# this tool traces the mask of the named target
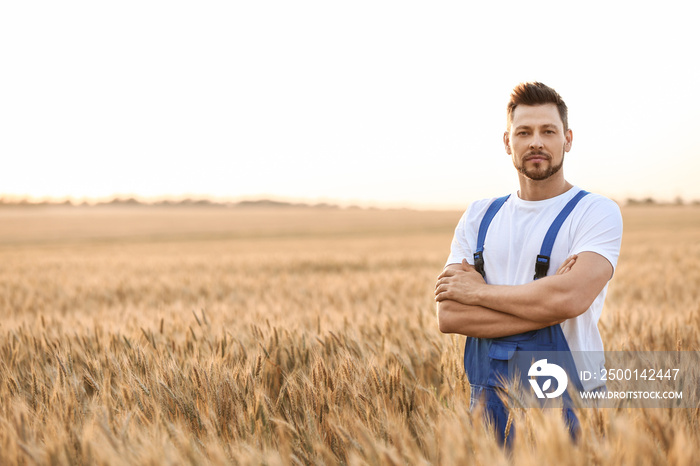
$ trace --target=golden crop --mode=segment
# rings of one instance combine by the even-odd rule
[[[447,255],[459,212],[430,212],[318,209],[128,208],[52,208],[3,208],[0,217],[0,464],[488,464],[696,464],[700,433],[700,405],[692,409],[584,409],[579,414],[583,430],[579,443],[572,444],[556,410],[514,410],[518,433],[512,452],[503,451],[477,415],[468,412],[469,387],[462,368],[463,337],[442,335],[437,329],[432,290]],[[622,253],[599,325],[607,350],[700,350],[700,209],[689,207],[637,207],[624,209],[625,230]]]

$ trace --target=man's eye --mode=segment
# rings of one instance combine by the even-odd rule
[[[527,132],[523,131],[519,131],[521,132],[515,133],[519,136],[523,136],[527,135]]]

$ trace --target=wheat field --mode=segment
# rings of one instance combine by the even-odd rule
[[[300,208],[130,207],[7,207],[0,212],[0,464],[104,465],[161,464],[424,464],[575,464],[696,464],[700,443],[700,404],[691,409],[581,409],[582,434],[573,444],[556,410],[513,410],[517,434],[512,450],[503,450],[477,413],[469,413],[469,386],[462,367],[463,338],[438,332],[431,290],[441,271],[460,212]],[[700,351],[700,207],[631,207],[623,209],[625,228],[621,255],[599,326],[607,350]]]

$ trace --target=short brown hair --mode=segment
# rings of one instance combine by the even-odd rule
[[[519,83],[513,90],[511,94],[507,109],[507,129],[510,130],[514,110],[519,104],[532,106],[552,103],[556,105],[563,124],[564,131],[568,131],[568,110],[566,104],[558,93],[553,89],[540,82]]]

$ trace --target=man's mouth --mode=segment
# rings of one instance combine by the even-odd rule
[[[545,154],[533,154],[526,157],[525,156],[525,161],[531,161],[537,163],[549,160],[549,156]]]

